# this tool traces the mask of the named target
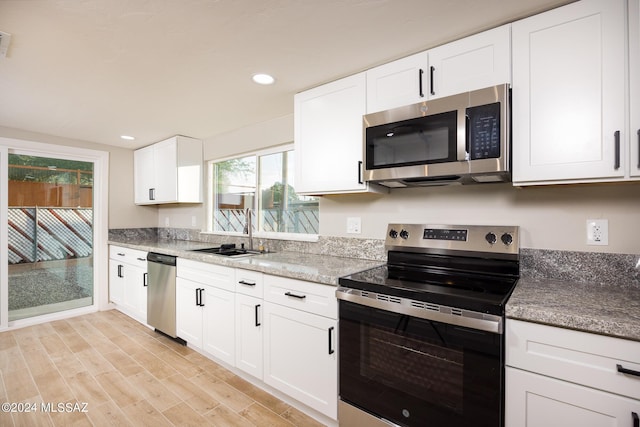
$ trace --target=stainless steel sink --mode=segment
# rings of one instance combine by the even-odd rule
[[[191,251],[204,253],[221,256],[232,257],[243,257],[256,255],[261,253],[260,251],[245,249],[244,247],[238,248],[233,244],[227,244],[216,247],[204,248],[191,250]]]

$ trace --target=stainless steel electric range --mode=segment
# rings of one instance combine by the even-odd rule
[[[386,265],[341,278],[336,294],[339,301],[339,426],[420,426],[441,427],[460,426],[495,427],[504,425],[504,307],[519,277],[519,227],[443,225],[389,224],[385,244],[389,256]]]

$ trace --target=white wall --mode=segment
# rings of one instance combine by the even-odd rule
[[[378,195],[327,196],[320,200],[320,234],[327,236],[348,236],[383,239],[389,222],[407,223],[517,225],[521,227],[521,247],[528,248],[595,252],[640,253],[640,183],[630,184],[619,184],[561,185],[549,187],[533,187],[517,188],[509,184],[494,184],[401,189],[392,190],[390,194]],[[586,219],[609,219],[609,246],[586,246]],[[362,235],[350,235],[346,233],[346,219],[351,216],[362,217]]]
[[[265,148],[294,142],[293,114],[291,114],[272,120],[259,123],[227,133],[215,136],[204,140],[205,180],[205,196],[208,189],[206,184],[207,161],[226,158],[249,152],[254,152]],[[167,219],[170,227],[206,229],[206,206],[202,205],[174,205],[162,206],[158,208],[157,226],[162,227],[167,226]]]
[[[128,149],[63,138],[37,133],[4,127],[0,127],[0,136],[29,141],[85,148],[109,152],[109,224],[109,228],[152,227],[157,226],[157,209],[153,207],[143,207],[134,205],[133,182],[133,151]]]
[[[320,234],[326,236],[373,238],[383,239],[388,222],[451,224],[504,224],[521,226],[521,246],[525,248],[569,250],[595,252],[640,253],[640,183],[630,184],[604,184],[516,188],[509,184],[496,184],[403,189],[397,189],[388,194],[324,196],[320,201]],[[205,159],[218,159],[293,141],[293,116],[286,116],[279,119],[255,125],[205,140]],[[172,227],[205,228],[205,206],[172,206],[158,209],[158,226],[164,226],[168,217]],[[586,246],[586,219],[604,218],[609,220],[609,246]],[[346,219],[353,216],[362,217],[362,234],[356,235],[346,234]],[[191,226],[194,215],[197,223],[196,227]]]

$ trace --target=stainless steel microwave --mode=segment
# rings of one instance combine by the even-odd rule
[[[511,181],[510,134],[510,90],[507,84],[495,86],[419,103],[363,116],[364,151],[363,176],[365,181],[377,183],[391,188],[398,187],[439,185],[455,183],[463,184]]]

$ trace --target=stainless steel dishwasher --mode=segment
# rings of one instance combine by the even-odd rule
[[[168,255],[150,252],[147,256],[148,276],[147,315],[147,324],[153,327],[158,331],[173,338],[177,338],[176,329],[176,257]]]

